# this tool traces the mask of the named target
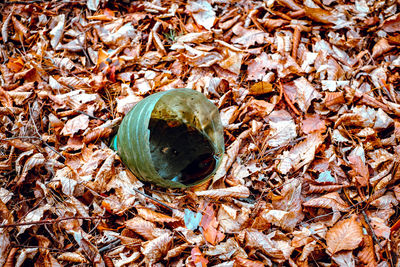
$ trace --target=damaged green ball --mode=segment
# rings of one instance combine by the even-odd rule
[[[201,93],[191,89],[184,88],[160,92],[150,95],[135,105],[129,113],[125,116],[113,141],[112,146],[120,156],[123,162],[135,175],[139,179],[145,182],[168,188],[185,188],[199,184],[209,179],[215,172],[220,164],[224,149],[223,128],[217,107]]]

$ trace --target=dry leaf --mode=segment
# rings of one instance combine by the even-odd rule
[[[262,82],[258,82],[252,85],[249,90],[249,95],[260,95],[268,93],[273,91],[272,83],[266,82],[260,81]]]
[[[383,30],[390,33],[394,32],[398,32],[400,28],[400,14],[398,13],[384,20],[382,27]]]
[[[210,30],[213,26],[215,22],[216,18],[216,14],[212,7],[210,3],[204,0],[199,0],[201,1],[189,1],[187,6],[186,7],[186,8],[192,15],[197,24],[198,24],[204,27],[205,29]]]
[[[191,258],[195,266],[202,267],[207,267],[208,261],[202,254],[199,248],[197,246],[193,248],[191,252]]]
[[[24,62],[23,62],[22,58],[18,57],[20,58],[9,58],[9,60],[7,64],[7,66],[12,72],[16,73],[21,71],[24,66]]]
[[[77,252],[65,252],[63,253],[56,258],[59,260],[68,262],[81,263],[89,263],[88,261],[81,253]]]
[[[249,197],[250,193],[249,189],[245,186],[236,186],[232,187],[219,189],[214,189],[202,191],[198,191],[194,193],[198,196],[206,196],[212,198],[232,197],[237,198],[245,198]]]
[[[340,196],[337,192],[332,192],[323,196],[311,199],[302,204],[305,206],[312,207],[316,207],[330,209],[337,211],[347,212],[349,210],[349,206]]]
[[[369,171],[367,166],[360,155],[350,155],[348,158],[349,161],[353,170],[351,174],[355,176],[356,181],[362,186],[367,186],[370,177],[369,176]]]
[[[205,210],[199,225],[203,228],[204,239],[213,245],[217,244],[224,239],[225,235],[221,232],[217,230],[219,224],[217,220],[216,219],[215,212],[212,206],[213,205],[208,205]]]
[[[334,254],[340,251],[345,250],[352,250],[358,247],[363,238],[362,229],[361,225],[357,220],[357,216],[353,215],[350,218],[342,220],[335,224],[332,228],[328,230],[326,237],[327,246],[327,250],[330,254]]]
[[[87,115],[81,114],[72,119],[68,120],[61,132],[63,135],[68,136],[72,136],[81,130],[85,130],[88,127],[89,123],[89,118]]]
[[[305,118],[302,122],[302,131],[307,134],[311,133],[312,132],[321,132],[321,133],[325,132],[326,128],[326,124],[324,120],[321,120],[319,115],[317,114],[315,114],[311,115],[307,114],[306,113]]]
[[[236,257],[235,260],[235,266],[240,267],[263,267],[264,265],[263,263],[259,261],[255,261],[247,259],[240,257]]]
[[[154,229],[157,228],[155,224],[149,221],[147,221],[139,217],[135,217],[131,219],[124,222],[127,228],[132,230],[138,234],[144,237],[145,239],[150,240],[154,239],[155,237],[153,234]]]
[[[145,219],[146,220],[151,222],[170,223],[180,221],[180,219],[178,218],[174,218],[164,214],[156,212],[148,208],[140,206],[136,206],[135,208],[137,209],[138,215]]]
[[[283,174],[287,174],[291,169],[296,170],[309,163],[314,159],[314,156],[317,149],[322,143],[324,141],[324,137],[320,133],[314,132],[309,134],[306,139],[295,146],[289,151],[286,151],[278,157],[282,160],[281,161],[278,166],[278,171]]]
[[[141,251],[145,257],[145,261],[151,264],[155,263],[165,255],[166,255],[169,250],[172,243],[173,239],[171,235],[167,233],[166,233],[162,235],[153,240],[144,242],[141,248]]]
[[[376,267],[377,265],[377,260],[376,262],[375,255],[374,244],[371,236],[367,235],[364,235],[363,238],[363,247],[361,251],[359,251],[358,256],[358,257],[362,263],[369,267]]]

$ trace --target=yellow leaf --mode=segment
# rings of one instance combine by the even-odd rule
[[[249,94],[252,95],[260,95],[268,93],[273,91],[273,88],[271,83],[262,81],[260,82],[258,82],[251,86],[250,91],[249,89]]]

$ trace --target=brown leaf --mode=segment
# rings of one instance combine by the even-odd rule
[[[137,211],[139,215],[140,216],[146,220],[151,222],[170,223],[180,221],[180,219],[178,218],[174,218],[164,214],[156,212],[148,208],[140,206],[136,206]]]
[[[63,253],[56,258],[59,260],[68,262],[81,263],[89,263],[88,261],[81,253],[77,252],[65,252]]]
[[[311,199],[302,204],[305,206],[312,207],[317,207],[329,209],[333,209],[335,211],[340,211],[344,212],[348,211],[349,207],[349,206],[346,202],[345,203],[337,192],[332,192],[323,196]]]
[[[363,240],[363,247],[361,251],[359,251],[358,256],[358,257],[362,263],[369,267],[375,267],[377,266],[377,262],[375,258],[375,253],[374,244],[371,236],[367,235],[364,235]]]
[[[298,104],[300,109],[305,113],[306,113],[311,104],[312,100],[321,98],[322,96],[308,80],[305,77],[301,77],[291,82],[284,84],[283,88],[285,92],[292,102]]]
[[[188,243],[184,243],[184,244],[178,246],[168,251],[168,252],[164,259],[167,260],[168,260],[175,257],[181,256],[184,250],[189,247],[189,245]]]
[[[307,134],[308,134],[315,131],[316,132],[321,132],[321,133],[325,132],[326,128],[326,125],[325,120],[321,120],[319,115],[317,114],[315,114],[311,115],[307,114],[306,113],[305,118],[302,122],[302,131]]]
[[[187,11],[191,13],[196,23],[204,27],[205,29],[210,30],[213,26],[216,20],[216,14],[212,7],[210,3],[204,0],[199,0],[201,1],[189,1],[186,7]]]
[[[23,38],[22,37],[28,38],[30,30],[25,26],[13,16],[12,15],[12,19],[14,26],[14,28],[18,35],[20,41],[21,40],[22,42]]]
[[[237,198],[245,198],[249,197],[250,193],[250,192],[247,186],[237,186],[219,189],[214,189],[203,191],[199,191],[194,193],[198,196],[206,196],[212,198],[232,197]]]
[[[167,233],[165,233],[157,238],[150,241],[147,241],[142,244],[141,251],[145,257],[146,263],[147,261],[150,265],[156,262],[162,258],[167,253],[170,248],[173,239],[171,235]]]
[[[252,247],[260,250],[268,256],[278,259],[282,260],[289,256],[290,254],[289,253],[285,253],[284,248],[285,241],[281,240],[282,242],[281,244],[275,243],[277,242],[272,241],[270,237],[266,235],[261,232],[254,230],[246,230],[246,246]]]
[[[392,33],[392,32],[396,32],[400,31],[400,13],[398,13],[386,19],[385,20],[382,25],[382,29],[387,32]]]
[[[332,106],[335,106],[340,105],[345,103],[344,94],[344,92],[342,91],[340,92],[326,92],[325,95],[323,102],[327,108],[332,108]]]
[[[153,234],[153,232],[156,227],[154,223],[147,221],[139,217],[134,217],[134,218],[124,222],[127,228],[132,230],[138,234],[144,237],[145,239],[150,240],[154,239],[155,237]]]
[[[89,123],[89,118],[87,115],[81,114],[72,119],[68,120],[63,129],[61,132],[63,135],[68,136],[73,136],[73,135],[81,130],[85,130],[88,127]]]
[[[19,92],[12,91],[8,93],[10,94],[9,95],[13,100],[15,104],[15,105],[20,106],[34,93],[30,92]]]
[[[326,235],[327,249],[330,254],[334,254],[337,252],[344,250],[352,250],[358,247],[363,238],[362,229],[360,224],[357,220],[357,216],[353,214],[350,218],[342,220],[337,223],[330,229],[328,231]]]
[[[317,149],[323,142],[325,138],[321,134],[317,132],[313,132],[307,136],[307,139],[299,143],[286,153],[283,154],[279,157],[281,160],[277,168],[279,172],[283,174],[287,174],[291,169],[297,170],[303,166],[309,163],[314,159],[315,153]]]
[[[16,148],[19,150],[24,151],[34,150],[35,149],[35,145],[31,143],[23,141],[20,139],[13,139],[9,140],[6,140],[7,143]]]
[[[19,186],[24,181],[26,176],[27,176],[29,170],[30,170],[33,168],[43,166],[43,163],[44,165],[46,159],[45,158],[42,153],[37,153],[28,158],[28,159],[25,163],[21,175],[18,180],[17,183]]]
[[[368,167],[362,159],[360,155],[350,155],[348,158],[350,165],[353,169],[352,171],[352,175],[354,175],[357,182],[362,186],[367,186],[369,181],[369,172]]]
[[[240,257],[235,257],[235,266],[238,267],[262,267],[265,265],[262,262],[258,261],[251,260]]]
[[[319,8],[313,8],[305,6],[303,8],[305,12],[306,16],[307,16],[311,19],[316,22],[319,22],[325,24],[333,24],[337,21],[337,17],[330,12],[326,10]]]
[[[381,38],[374,46],[372,50],[372,57],[375,58],[376,58],[386,53],[392,49],[396,47],[389,44],[387,39],[383,38]]]

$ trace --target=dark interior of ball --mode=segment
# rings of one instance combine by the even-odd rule
[[[195,128],[177,121],[168,121],[157,119],[151,119],[149,124],[150,136],[150,150],[153,163],[160,176],[166,179],[186,184],[191,184],[203,179],[213,172],[216,162],[214,155],[214,150],[208,138]]]

